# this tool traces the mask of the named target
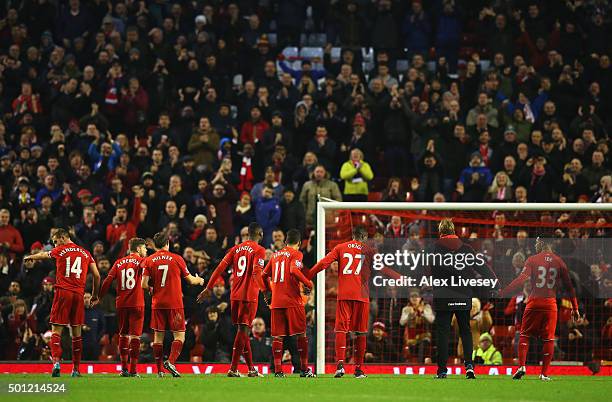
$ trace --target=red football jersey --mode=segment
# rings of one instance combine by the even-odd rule
[[[141,264],[143,260],[137,253],[133,253],[116,261],[104,282],[108,281],[112,282],[116,278],[116,308],[139,307],[144,307],[144,292],[141,286],[142,270]]]
[[[528,258],[520,275],[511,283],[507,287],[502,293],[502,295],[509,295],[521,289],[525,281],[531,279],[531,291],[527,301],[527,308],[546,310],[556,310],[557,306],[556,302],[557,292],[563,286],[569,291],[569,295],[572,301],[573,308],[578,311],[578,306],[574,290],[569,275],[569,271],[563,260],[552,252],[542,252]]]
[[[72,243],[56,247],[49,252],[49,256],[56,259],[56,288],[71,291],[77,293],[84,294],[86,279],[89,266],[94,261],[90,253],[79,245]]]
[[[226,271],[228,267],[232,266],[231,283],[231,289],[230,300],[257,302],[259,291],[263,283],[261,276],[262,271],[264,267],[265,255],[265,249],[254,241],[248,240],[231,248],[215,270],[206,287],[211,291],[222,272]]]
[[[338,287],[337,300],[353,300],[369,302],[369,284],[373,251],[370,247],[358,241],[352,240],[347,242],[339,244],[312,268],[307,276],[310,280],[319,272],[329,267],[334,261],[338,262]]]
[[[263,271],[263,276],[264,280],[270,279],[272,294],[272,300],[269,308],[279,308],[300,307],[304,306],[300,283],[310,288],[313,286],[311,281],[307,279],[301,271],[303,267],[302,262],[303,254],[299,251],[288,247],[284,247],[281,251],[275,252]]]
[[[183,308],[182,291],[181,279],[189,275],[186,264],[182,257],[178,255],[165,250],[159,250],[147,257],[142,261],[143,275],[149,276],[153,282],[152,309],[174,309]]]

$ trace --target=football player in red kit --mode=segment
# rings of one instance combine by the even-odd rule
[[[548,239],[537,237],[535,246],[537,254],[528,258],[520,275],[501,292],[502,297],[510,296],[523,289],[523,285],[527,280],[531,280],[531,290],[522,319],[518,351],[520,366],[514,375],[513,379],[521,379],[526,373],[525,363],[529,345],[529,337],[540,337],[543,342],[543,362],[540,379],[546,381],[550,380],[547,374],[554,353],[554,337],[557,319],[557,290],[563,285],[568,292],[572,305],[572,316],[575,320],[580,318],[575,292],[570,280],[569,271],[562,259],[553,253]]]
[[[298,251],[301,243],[301,235],[298,230],[292,229],[287,232],[286,247],[274,254],[266,266],[262,274],[266,285],[270,283],[272,292],[269,306],[271,310],[271,334],[273,338],[272,348],[274,359],[275,377],[285,377],[282,368],[283,338],[287,336],[297,336],[297,348],[300,355],[301,371],[300,377],[316,377],[311,369],[307,367],[308,359],[308,340],[306,336],[306,319],[304,301],[302,296],[301,285],[305,285],[305,291],[309,293],[313,285],[311,281],[305,277],[302,271],[302,253]]]
[[[356,378],[366,378],[362,368],[366,346],[366,335],[368,331],[369,309],[369,283],[372,258],[374,250],[365,244],[368,234],[364,226],[355,226],[352,235],[353,240],[338,245],[313,267],[306,276],[310,280],[319,272],[327,268],[334,262],[338,262],[338,286],[335,331],[335,344],[337,364],[336,378],[342,377],[345,373],[344,364],[346,353],[346,340],[348,331],[356,333],[355,346],[355,370],[354,374]]]
[[[51,239],[55,246],[50,252],[44,251],[25,257],[24,260],[40,260],[54,258],[56,262],[56,280],[54,296],[50,316],[50,321],[52,332],[50,346],[53,363],[52,377],[60,377],[60,362],[62,354],[61,341],[61,334],[65,326],[71,326],[73,370],[71,376],[80,377],[79,367],[82,351],[82,344],[81,329],[84,324],[84,294],[88,268],[93,278],[93,286],[91,303],[97,303],[100,280],[100,275],[94,260],[89,252],[71,241],[68,231],[62,229],[54,229],[52,233]]]
[[[247,364],[249,377],[258,377],[262,376],[253,366],[249,335],[252,322],[255,318],[258,304],[258,297],[260,289],[265,289],[265,285],[261,276],[265,259],[265,249],[258,244],[263,238],[263,229],[258,223],[251,223],[248,228],[248,240],[232,247],[216,268],[208,282],[207,287],[196,297],[199,304],[211,295],[211,291],[221,274],[231,267],[232,271],[231,282],[231,315],[232,321],[238,328],[234,342],[232,354],[231,366],[227,377],[242,377],[237,369],[240,357],[243,356]]]
[[[102,284],[100,292],[100,299],[106,294],[115,279],[117,279],[116,288],[116,304],[119,338],[119,348],[122,367],[120,375],[124,377],[137,377],[136,366],[138,360],[140,344],[140,337],[142,333],[144,318],[144,294],[141,284],[142,273],[141,262],[147,255],[145,240],[141,238],[131,238],[129,242],[129,254],[117,260]],[[128,371],[128,360],[130,360],[130,365]]]
[[[185,322],[181,279],[185,279],[188,284],[202,286],[204,282],[203,278],[194,276],[189,273],[185,262],[182,257],[169,251],[169,240],[166,232],[161,232],[154,235],[154,246],[157,251],[142,261],[141,265],[143,269],[141,285],[144,290],[152,289],[152,306],[150,327],[154,330],[153,352],[157,367],[159,377],[163,377],[162,363],[164,334],[167,329],[173,332],[173,340],[169,357],[163,364],[163,367],[171,373],[173,377],[181,377],[174,364],[181,352],[185,337]]]

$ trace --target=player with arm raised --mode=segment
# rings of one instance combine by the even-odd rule
[[[365,226],[355,226],[352,232],[352,240],[338,245],[311,269],[306,276],[310,280],[319,272],[327,268],[334,262],[338,262],[338,287],[335,329],[335,350],[337,363],[336,378],[342,377],[345,373],[344,364],[346,353],[346,340],[348,331],[356,333],[355,348],[355,370],[354,374],[356,378],[365,378],[366,376],[362,369],[366,346],[366,336],[368,331],[369,309],[369,281],[373,250],[365,244],[368,236]]]
[[[306,292],[310,292],[313,285],[311,281],[305,277],[302,271],[302,254],[299,250],[301,242],[301,234],[297,229],[292,229],[287,232],[286,245],[283,249],[273,254],[262,274],[266,285],[270,283],[272,292],[270,305],[271,313],[271,334],[273,338],[272,348],[274,359],[275,377],[285,377],[282,368],[283,338],[287,336],[297,336],[297,348],[300,354],[301,372],[300,377],[317,377],[308,366],[308,340],[306,336],[306,319],[304,303],[300,284],[302,284],[307,288]]]
[[[212,274],[206,288],[196,297],[199,304],[211,295],[211,291],[221,274],[231,267],[232,271],[231,286],[231,316],[233,324],[237,326],[237,331],[232,352],[231,367],[227,374],[228,377],[242,377],[237,369],[240,357],[244,356],[248,369],[248,377],[258,377],[262,376],[253,366],[249,334],[251,325],[256,315],[259,291],[266,288],[261,276],[265,259],[265,249],[258,244],[263,238],[263,229],[258,223],[251,223],[248,228],[248,240],[231,248]]]
[[[94,260],[89,252],[71,241],[68,231],[61,229],[55,229],[52,233],[51,239],[55,247],[49,252],[44,251],[25,257],[24,260],[43,260],[52,258],[56,260],[56,280],[54,296],[49,320],[51,325],[52,333],[50,345],[53,364],[52,377],[60,377],[60,362],[62,354],[61,341],[61,334],[65,326],[70,326],[72,339],[72,358],[73,362],[72,377],[81,377],[79,367],[82,351],[82,344],[81,329],[84,322],[84,294],[88,268],[93,277],[93,286],[91,303],[97,303],[100,281],[100,275]]]
[[[203,278],[193,276],[188,272],[186,264],[182,257],[169,251],[169,240],[166,232],[159,232],[154,235],[153,241],[156,252],[142,261],[143,271],[141,285],[144,290],[152,288],[152,306],[150,327],[154,330],[153,352],[157,367],[159,378],[164,376],[162,368],[164,334],[167,329],[173,332],[173,340],[169,357],[167,361],[163,362],[163,367],[171,373],[173,377],[181,377],[174,364],[181,352],[185,337],[185,323],[181,279],[185,279],[188,284],[202,286],[204,282]]]
[[[525,363],[529,345],[529,337],[540,337],[543,342],[543,363],[539,379],[546,381],[550,380],[547,374],[554,353],[554,337],[557,319],[557,305],[556,301],[557,291],[562,284],[569,293],[572,305],[572,316],[575,320],[580,318],[576,296],[569,275],[569,270],[561,258],[553,253],[549,240],[538,236],[535,246],[537,254],[528,258],[520,275],[501,292],[501,297],[510,296],[523,289],[523,285],[527,280],[531,280],[531,290],[522,319],[518,350],[519,366],[512,379],[520,380],[526,373]]]
[[[119,348],[122,367],[120,375],[124,377],[137,377],[136,366],[138,361],[139,351],[144,319],[144,292],[141,285],[142,271],[141,263],[147,255],[145,240],[141,238],[133,238],[128,241],[129,249],[129,254],[117,260],[109,272],[101,287],[100,299],[106,294],[115,279],[116,279],[116,304],[119,338]],[[128,360],[130,360],[129,371],[128,368]]]

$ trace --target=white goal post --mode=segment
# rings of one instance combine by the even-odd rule
[[[327,210],[390,210],[405,211],[409,210],[454,211],[612,211],[612,203],[484,203],[469,202],[465,203],[449,202],[438,203],[424,202],[340,202],[330,200],[320,197],[317,204],[316,257],[318,262],[326,255],[325,218]],[[316,374],[325,374],[325,270],[317,274],[316,295]]]

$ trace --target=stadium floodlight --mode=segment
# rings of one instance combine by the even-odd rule
[[[542,224],[534,217],[544,215],[557,217],[566,213],[581,217],[592,216],[595,212],[610,217],[612,213],[612,203],[486,203],[468,202],[464,203],[450,202],[437,203],[421,202],[339,202],[320,197],[317,206],[316,253],[317,261],[321,260],[329,249],[328,243],[330,239],[326,232],[333,230],[334,219],[329,219],[328,213],[361,214],[360,219],[366,222],[369,216],[378,214],[387,217],[396,213],[404,217],[408,222],[424,218],[432,222],[439,221],[443,216],[450,217],[459,222],[459,227],[463,221],[466,227],[477,225],[482,229],[490,230],[494,227],[491,216],[501,213],[509,214],[521,214],[521,222],[514,221],[514,229],[526,227],[532,231],[542,227],[554,228],[563,225],[550,220]],[[326,328],[325,315],[326,299],[325,270],[317,275],[316,292],[316,374],[325,374],[326,354]],[[593,228],[602,227],[606,229],[612,228],[612,219],[607,219],[604,223],[591,221],[585,224],[583,219],[566,225],[566,227]],[[345,234],[341,240],[348,240]],[[482,217],[487,216],[488,224]],[[461,218],[454,218],[457,214]]]

